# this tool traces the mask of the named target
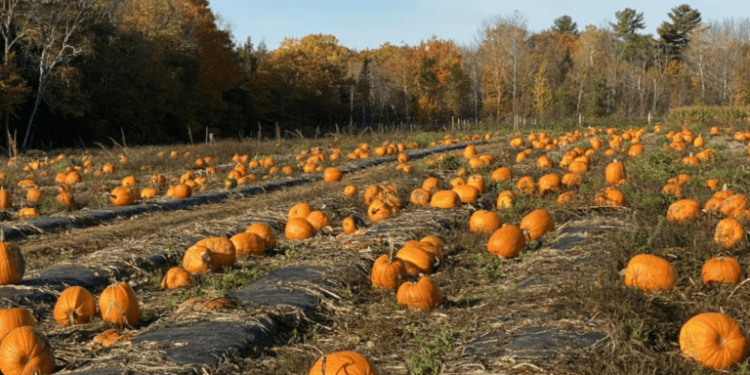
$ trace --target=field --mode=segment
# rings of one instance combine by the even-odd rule
[[[750,259],[745,229],[737,242],[727,247],[713,242],[718,222],[728,216],[747,226],[750,215],[747,199],[750,133],[741,128],[701,126],[687,128],[642,124],[628,127],[546,131],[532,128],[516,134],[494,129],[472,129],[459,133],[329,135],[318,139],[291,139],[158,147],[129,147],[119,144],[89,151],[73,150],[47,155],[40,152],[3,160],[4,184],[13,204],[2,211],[2,232],[21,249],[27,269],[21,282],[0,287],[3,306],[28,308],[55,351],[55,371],[64,374],[177,373],[237,374],[306,374],[323,354],[345,350],[361,352],[383,374],[750,374],[750,365],[745,357],[725,370],[712,370],[681,354],[679,339],[682,324],[701,312],[721,312],[745,325],[750,319],[746,301],[750,295],[744,272],[737,284],[702,283],[702,266],[712,256],[735,257],[744,271]],[[397,301],[396,292],[372,287],[370,275],[375,259],[428,236],[437,237],[444,247],[410,281],[429,274],[443,299],[434,309],[408,309]],[[52,317],[56,299],[66,286],[82,285],[98,297],[107,285],[123,280],[134,289],[140,308],[138,323],[116,329],[121,338],[107,346],[93,338],[113,326],[96,316],[88,323],[62,327]],[[192,286],[172,290],[159,288],[168,268],[183,265],[183,253],[200,239],[241,234],[251,223],[269,223],[277,240],[259,256],[242,256],[225,269],[191,275]],[[506,224],[519,225],[526,214],[541,208],[549,212],[556,228],[527,241],[518,255],[503,259],[488,252],[489,234],[470,231],[470,217],[479,210],[493,211]],[[674,286],[647,292],[625,284],[622,271],[636,254],[653,254],[668,261],[676,274]],[[439,191],[477,182],[480,174],[485,186],[450,209],[412,203],[411,194],[429,178],[436,178]],[[284,234],[290,209],[303,201],[330,219],[309,239],[290,239]],[[667,219],[667,211],[677,199],[694,199],[701,207],[723,188],[739,206],[703,210],[681,224]],[[153,186],[157,196],[114,207],[109,197],[130,175],[136,179],[134,194]],[[369,186],[381,186],[385,217],[377,217],[365,200]],[[183,182],[193,184],[191,198],[167,197],[168,188]],[[623,163],[624,180],[607,182],[605,170],[613,162]],[[43,192],[36,204],[26,200],[29,188],[18,185],[26,178]],[[336,166],[345,172],[341,181],[323,182],[323,170]],[[579,178],[550,187],[545,176],[570,174]],[[511,205],[498,208],[498,194],[510,190],[516,197]],[[76,170],[82,181],[59,184],[54,179]],[[342,220],[352,216],[358,230],[344,234]],[[55,196],[69,190],[75,202],[68,208]],[[509,167],[513,177],[504,181],[494,173],[501,167]],[[38,217],[20,218],[21,208],[36,207]],[[608,188],[621,191],[624,202],[603,194]],[[351,197],[343,194],[349,184],[359,191]],[[565,192],[576,193],[565,203],[558,198]],[[531,187],[518,183],[530,177]],[[203,302],[183,303],[198,296]]]

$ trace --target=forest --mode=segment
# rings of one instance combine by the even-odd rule
[[[457,120],[514,126],[549,121],[589,121],[593,119],[641,119],[661,116],[678,107],[702,105],[740,107],[750,102],[750,19],[703,20],[700,11],[684,4],[671,9],[654,35],[644,33],[643,13],[629,7],[616,12],[610,25],[580,27],[570,16],[562,15],[546,30],[530,31],[526,17],[518,12],[489,17],[479,25],[475,43],[467,47],[434,35],[414,46],[384,44],[376,49],[359,51],[342,46],[334,35],[317,34],[285,39],[275,50],[249,40],[236,44],[229,27],[211,9],[207,0],[2,0],[0,30],[4,42],[0,70],[0,105],[2,130],[0,146],[5,154],[33,148],[86,147],[115,140],[135,144],[202,142],[208,131],[220,138],[295,136],[316,136],[339,131],[360,131],[369,127],[406,124],[424,130],[439,129]]]

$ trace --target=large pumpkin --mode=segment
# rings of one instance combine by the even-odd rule
[[[667,213],[667,220],[670,222],[680,224],[695,220],[701,212],[701,206],[699,202],[691,199],[682,199],[676,201],[669,206]]]
[[[750,346],[746,337],[746,333],[737,321],[726,315],[714,312],[697,314],[691,318],[682,326],[679,336],[679,343],[681,351],[685,356],[693,359],[702,365],[710,368],[722,370],[744,361],[750,351]]]
[[[212,252],[204,246],[199,246],[193,245],[186,250],[183,256],[182,262],[182,266],[184,270],[192,274],[201,273],[208,273],[213,271],[216,267]]]
[[[236,259],[236,250],[231,240],[225,237],[218,236],[220,237],[210,237],[202,239],[195,243],[195,246],[202,246],[211,251],[214,263],[213,264],[215,268],[228,268],[234,266]]]
[[[139,324],[140,316],[140,309],[138,300],[135,293],[128,283],[124,282],[120,282],[106,288],[99,297],[99,308],[102,321],[108,322],[121,326],[129,326],[134,327]]]
[[[420,274],[430,274],[433,268],[433,264],[435,261],[435,257],[418,243],[412,242],[408,242],[396,253],[395,257],[403,261],[405,268],[407,274],[413,276]]]
[[[36,321],[30,311],[25,308],[0,308],[0,341],[2,341],[6,335],[15,329],[22,326],[36,326]]]
[[[113,205],[118,206],[124,206],[131,205],[135,202],[136,196],[135,192],[131,187],[127,186],[117,186],[111,191],[110,196],[110,200]]]
[[[526,242],[524,235],[521,229],[514,225],[505,225],[494,232],[487,242],[487,249],[492,254],[502,258],[509,258],[516,257],[525,246]]]
[[[447,209],[456,207],[460,204],[460,200],[459,196],[455,191],[449,190],[440,190],[435,192],[432,196],[430,200],[430,207],[441,208]]]
[[[741,224],[735,218],[724,218],[718,222],[716,228],[714,236],[714,243],[720,245],[726,249],[730,249],[740,243],[744,238],[745,233]]]
[[[374,261],[371,273],[371,282],[374,287],[385,290],[396,290],[403,280],[406,275],[405,265],[401,259],[391,257],[389,254],[383,254]]]
[[[95,297],[86,289],[80,286],[72,286],[67,288],[60,294],[54,307],[53,314],[54,318],[59,324],[63,326],[88,323],[96,312],[96,308]]]
[[[742,267],[735,257],[714,257],[709,259],[703,264],[701,274],[702,282],[705,284],[713,282],[732,285],[737,284],[741,281],[743,274]]]
[[[607,184],[612,185],[619,185],[625,182],[626,174],[624,164],[615,160],[608,164],[605,169],[605,179]]]
[[[185,287],[189,287],[192,283],[189,273],[185,270],[179,267],[173,267],[168,270],[161,283],[160,286],[161,289],[168,289],[170,290]]]
[[[29,375],[33,374],[40,375],[52,374],[54,372],[55,362],[54,351],[46,337],[41,331],[29,326],[24,326],[15,329],[5,337],[0,345],[0,370],[5,375]]]
[[[442,303],[442,297],[440,291],[433,281],[429,276],[423,276],[416,282],[406,282],[400,285],[397,292],[397,301],[400,306],[410,309],[427,310],[439,307]]]
[[[638,254],[630,259],[625,270],[625,277],[624,281],[627,286],[637,288],[646,291],[654,291],[668,289],[674,286],[676,282],[676,277],[674,267],[666,260],[658,256],[647,254]]]
[[[285,228],[285,235],[289,240],[307,239],[312,237],[316,234],[316,230],[314,226],[305,218],[297,217],[289,220],[288,221]]]
[[[234,235],[229,239],[233,244],[235,248],[237,257],[260,256],[265,254],[265,240],[255,233],[242,232]]]
[[[25,272],[25,262],[21,250],[15,243],[9,242],[0,242],[0,285],[16,284],[22,280]]]
[[[485,210],[478,210],[471,215],[469,222],[469,228],[471,232],[474,232],[490,234],[502,226],[503,223],[501,218],[494,212]]]
[[[524,231],[527,239],[536,239],[555,229],[554,221],[549,213],[544,209],[538,209],[529,213],[523,217],[520,223],[519,228]]]
[[[259,236],[264,239],[265,243],[265,248],[270,249],[275,248],[276,244],[276,235],[274,230],[269,224],[257,222],[250,225],[245,231],[247,233],[253,233]]]
[[[379,375],[378,371],[367,358],[356,352],[350,351],[342,351],[327,354],[315,362],[307,375]]]

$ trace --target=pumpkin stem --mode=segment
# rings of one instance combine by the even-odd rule
[[[325,367],[326,361],[326,357],[324,354],[321,361],[321,374],[324,375],[325,375],[326,371],[325,372],[326,365]]]
[[[71,310],[68,314],[68,319],[71,325],[75,325],[76,323],[75,315],[75,311]]]

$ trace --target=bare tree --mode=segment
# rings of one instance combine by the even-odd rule
[[[84,34],[83,25],[92,15],[96,0],[54,0],[38,1],[30,0],[30,6],[27,16],[32,20],[26,41],[28,49],[35,51],[31,56],[37,67],[37,87],[36,96],[23,141],[21,147],[25,148],[28,143],[34,121],[39,105],[43,99],[55,71],[61,67],[70,63],[73,59],[90,51],[92,46]]]
[[[529,32],[527,28],[527,18],[517,10],[512,15],[498,16],[486,20],[480,30],[480,51],[486,61],[493,64],[498,80],[502,75],[501,71],[505,69],[510,72],[512,85],[512,107],[514,130],[518,129],[518,101],[520,84],[518,79],[521,74],[522,62],[527,55]]]

